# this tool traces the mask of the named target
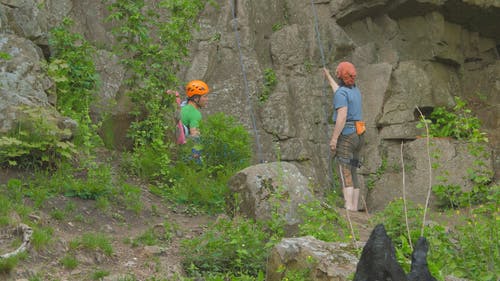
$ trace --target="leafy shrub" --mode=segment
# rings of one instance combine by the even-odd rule
[[[210,116],[200,124],[202,135],[199,142],[190,141],[181,147],[181,157],[175,162],[175,166],[171,166],[169,173],[170,178],[163,186],[161,193],[176,203],[196,206],[207,212],[220,212],[225,210],[225,198],[228,192],[227,181],[235,172],[248,166],[251,158],[251,146],[249,133],[231,117],[219,113]],[[196,146],[201,151],[201,163],[192,158],[191,149]]]
[[[250,163],[252,153],[251,146],[251,138],[247,130],[232,117],[228,116],[223,113],[218,113],[208,117],[207,119],[202,121],[200,125],[200,129],[202,133],[201,140],[203,164],[209,167],[216,167],[222,164],[222,168],[234,171],[247,167]]]
[[[488,201],[484,204],[477,207],[464,215],[464,221],[458,221],[456,226],[452,230],[448,230],[436,222],[432,222],[425,226],[423,235],[429,241],[430,247],[428,262],[431,273],[439,280],[444,280],[444,276],[449,275],[466,278],[472,280],[492,281],[497,280],[500,275],[500,270],[498,266],[500,258],[500,249],[498,245],[500,226],[498,219],[499,212],[498,205],[500,198],[500,190],[499,186],[493,186],[488,196]],[[399,262],[408,273],[410,266],[410,258],[412,250],[408,241],[417,241],[421,233],[421,223],[418,219],[423,217],[423,208],[409,203],[407,208],[408,212],[410,237],[408,237],[404,215],[403,200],[395,200],[388,205],[384,211],[377,213],[373,218],[373,223],[383,223],[396,248],[397,257]],[[451,215],[456,217],[456,213]]]
[[[227,181],[230,175],[224,171],[220,171],[216,174],[210,169],[203,169],[192,164],[183,162],[176,164],[175,170],[172,173],[171,183],[167,185],[163,185],[160,192],[167,198],[176,203],[191,206],[200,210],[211,213],[216,213],[223,212],[225,208],[225,197],[229,190],[227,186]]]
[[[54,81],[56,85],[54,94],[57,98],[56,108],[64,115],[70,117],[78,122],[78,131],[75,137],[77,143],[84,145],[86,147],[92,147],[103,143],[97,134],[97,126],[93,125],[90,116],[90,106],[95,99],[95,94],[98,88],[98,83],[99,79],[93,59],[95,52],[95,48],[90,45],[81,34],[71,32],[70,29],[74,22],[69,18],[64,18],[61,25],[51,30],[49,40],[49,44],[53,53],[48,68],[48,74]]]
[[[192,37],[192,26],[196,26],[197,15],[203,8],[207,1],[160,1],[152,8],[147,8],[145,1],[112,0],[108,7],[110,14],[108,20],[114,23],[113,32],[118,41],[116,50],[123,63],[130,71],[130,75],[126,82],[129,87],[128,94],[135,106],[133,113],[137,118],[130,128],[129,133],[133,140],[136,147],[146,146],[152,144],[160,148],[166,130],[171,129],[165,124],[164,115],[175,111],[173,100],[165,96],[165,90],[175,88],[178,83],[176,74],[183,60],[188,54],[188,44]],[[160,16],[167,13],[168,17]]]
[[[52,168],[59,166],[62,161],[71,159],[77,152],[74,146],[71,142],[61,140],[61,136],[64,132],[59,129],[53,120],[43,108],[19,108],[22,113],[14,127],[8,134],[0,137],[0,166],[15,166],[21,168],[35,168],[39,167]]]
[[[490,187],[485,185],[476,184],[470,192],[462,191],[462,187],[455,185],[437,185],[432,187],[432,191],[436,196],[438,200],[438,203],[441,208],[462,208],[471,206],[476,205],[487,202],[489,196],[494,189],[494,187]]]
[[[436,196],[438,200],[438,206],[442,208],[456,208],[463,205],[463,200],[462,202],[461,196],[463,193],[460,186],[456,185],[437,185],[432,187],[432,191]]]
[[[270,240],[270,235],[264,231],[262,226],[257,222],[239,217],[233,220],[225,219],[220,219],[213,225],[202,236],[191,239],[182,241],[182,247],[184,255],[183,265],[188,271],[189,275],[194,276],[198,274],[221,273],[229,272],[256,276],[265,269],[266,259],[270,245],[266,243]]]
[[[466,108],[466,102],[456,95],[455,100],[456,105],[451,109],[444,107],[435,107],[430,116],[430,120],[421,120],[417,127],[422,128],[425,126],[424,122],[430,123],[428,127],[429,129],[429,135],[432,137],[451,137],[460,140],[468,140],[474,142],[487,142],[488,140],[485,133],[480,131],[481,125],[480,120],[475,116],[473,114],[471,110]]]
[[[299,235],[303,236],[310,235],[320,240],[328,242],[343,241],[352,241],[351,233],[346,222],[332,206],[335,204],[329,204],[326,202],[322,202],[316,199],[307,204],[301,205],[300,210],[301,218],[303,222],[299,226]]]
[[[60,262],[64,267],[65,268],[71,270],[75,269],[78,266],[79,262],[75,255],[71,254],[67,254],[62,258],[61,258]]]

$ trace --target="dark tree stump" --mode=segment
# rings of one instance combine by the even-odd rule
[[[365,246],[364,246],[360,260],[357,265],[354,281],[406,281],[408,280],[405,273],[397,261],[395,253],[395,249],[390,238],[387,234],[383,225],[379,224],[373,230]]]
[[[420,237],[412,254],[411,272],[407,276],[402,268],[397,261],[395,253],[395,249],[391,239],[387,234],[384,225],[380,224],[375,227],[363,249],[360,260],[357,265],[354,281],[436,281],[429,271],[427,261],[427,254],[429,247],[426,238]]]
[[[425,237],[420,237],[418,240],[412,255],[411,271],[408,275],[408,281],[437,281],[431,274],[428,268],[427,259],[427,254],[429,247],[428,242]]]

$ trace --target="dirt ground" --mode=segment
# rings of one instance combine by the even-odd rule
[[[53,230],[51,242],[45,247],[40,249],[31,248],[26,259],[22,260],[9,275],[0,275],[0,280],[12,281],[43,280],[93,280],[96,274],[106,273],[102,280],[114,281],[129,274],[137,279],[130,280],[145,280],[152,277],[177,279],[176,277],[184,275],[181,264],[180,241],[202,234],[206,227],[215,221],[217,217],[201,214],[192,214],[188,208],[175,207],[149,191],[146,185],[142,185],[142,210],[138,213],[129,210],[124,206],[112,206],[104,211],[97,201],[59,196],[50,199],[35,213],[28,215],[33,222]],[[76,250],[71,247],[71,242],[80,239],[84,233],[100,233],[111,239],[113,254],[107,255],[100,251]],[[349,212],[349,219],[358,231],[362,242],[367,240],[372,228],[368,223],[368,214],[361,212]],[[165,237],[165,226],[169,226],[171,232],[168,240],[161,240],[153,246],[147,246],[142,243],[130,243],[149,231],[158,234],[158,237]],[[62,258],[72,254],[78,261],[78,265],[73,269],[67,269],[63,266]],[[345,210],[338,210],[347,218]],[[61,211],[65,211],[63,216],[57,216]],[[7,175],[0,174],[4,180]],[[0,247],[0,250],[5,251],[5,247]]]

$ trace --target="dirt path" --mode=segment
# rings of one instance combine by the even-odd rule
[[[103,211],[96,201],[58,196],[47,201],[39,211],[30,215],[33,221],[43,228],[48,230],[51,241],[44,247],[40,249],[33,249],[25,260],[19,262],[10,275],[0,275],[0,280],[27,280],[36,276],[42,280],[92,280],[95,275],[109,275],[103,280],[115,280],[128,274],[135,276],[136,280],[145,280],[154,276],[168,278],[183,274],[181,263],[180,240],[200,235],[203,231],[215,218],[207,215],[189,215],[168,205],[160,197],[145,191],[142,196],[143,208],[139,214],[128,210],[122,206],[115,206]],[[111,242],[112,254],[108,255],[100,250],[89,250],[81,247],[75,248],[75,241],[81,240],[84,235],[90,233],[97,233],[108,238]],[[78,265],[73,269],[66,269],[61,259],[68,256],[72,256],[78,260]],[[156,239],[154,245],[148,246],[148,239]],[[63,210],[65,215],[56,215]],[[32,242],[32,248],[39,244]]]

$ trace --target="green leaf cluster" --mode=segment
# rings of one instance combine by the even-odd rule
[[[188,269],[190,276],[202,275],[208,273],[224,273],[228,272],[237,273],[237,275],[247,275],[256,276],[261,272],[265,271],[266,258],[270,248],[266,244],[270,237],[270,235],[264,231],[264,227],[259,222],[239,217],[232,219],[221,219],[201,236],[191,239],[182,241],[182,250],[185,256],[183,263],[184,268]]]
[[[62,140],[62,135],[71,133],[62,131],[56,125],[49,113],[41,108],[30,108],[26,107],[18,109],[21,113],[14,128],[7,134],[0,137],[0,166],[7,167],[32,168],[42,167],[49,168],[56,168],[62,161],[71,159],[77,152],[75,146],[69,141]]]
[[[486,134],[481,131],[481,121],[475,116],[474,116],[471,109],[466,108],[466,102],[456,95],[454,98],[455,102],[455,106],[451,109],[446,107],[436,107],[430,115],[428,119],[421,119],[417,126],[419,128],[425,127],[425,123],[428,123],[429,133],[430,137],[451,137],[460,140],[467,140],[475,143],[488,141]]]
[[[99,78],[94,61],[96,50],[81,34],[71,32],[70,29],[74,24],[71,18],[64,18],[61,25],[51,30],[49,39],[49,43],[53,52],[48,68],[48,74],[55,83],[55,88],[52,90],[57,99],[56,107],[58,111],[78,122],[78,131],[75,139],[77,144],[86,147],[94,147],[102,143],[97,134],[97,126],[94,125],[90,117],[90,106],[96,99],[96,93],[99,86]]]
[[[500,277],[500,248],[498,244],[500,232],[499,214],[500,210],[497,203],[500,198],[500,190],[499,186],[494,186],[491,191],[485,203],[474,208],[466,209],[466,213],[462,214],[463,220],[458,220],[459,209],[448,215],[457,223],[451,229],[440,224],[435,220],[424,227],[424,235],[431,246],[428,255],[429,270],[439,280],[444,280],[444,276],[451,275],[471,280],[494,281]],[[421,235],[421,223],[418,219],[423,217],[424,210],[422,206],[417,206],[407,201],[407,215],[409,222],[410,236],[408,236],[407,227],[404,216],[404,203],[402,199],[392,201],[383,211],[376,214],[372,220],[374,224],[383,223],[396,248],[396,254],[399,262],[408,273],[410,269],[411,253],[410,241],[415,243]]]
[[[334,208],[335,204],[333,201],[337,199],[332,197],[329,202],[322,202],[317,199],[312,200],[308,203],[300,205],[300,214],[302,222],[299,226],[299,234],[302,236],[311,235],[320,240],[328,242],[342,241],[347,242],[352,241],[354,237],[351,237],[352,235],[346,222]]]
[[[206,2],[201,0],[192,1],[162,0],[152,6],[146,6],[144,1],[118,0],[111,3],[108,7],[110,14],[108,20],[115,24],[114,34],[118,41],[116,51],[120,56],[124,65],[130,70],[130,75],[126,83],[128,87],[128,94],[136,107],[133,113],[137,118],[129,130],[129,135],[134,141],[136,147],[153,144],[161,151],[169,146],[164,141],[165,131],[174,129],[172,122],[165,122],[165,115],[172,115],[176,108],[173,101],[173,96],[165,95],[166,89],[175,89],[178,83],[176,75],[188,53],[187,47],[192,37],[191,28],[197,20],[197,16]]]
[[[271,68],[267,68],[265,69],[264,70],[264,85],[261,93],[259,96],[259,101],[263,103],[267,101],[275,88],[278,82],[277,77],[273,69]]]

